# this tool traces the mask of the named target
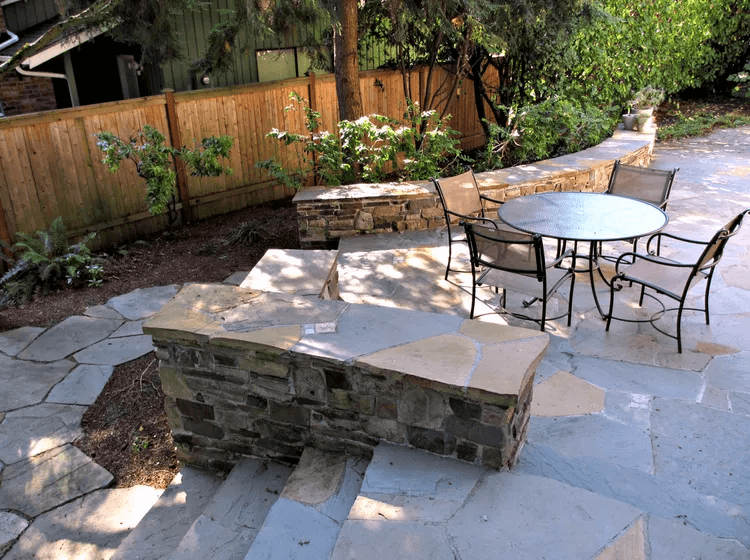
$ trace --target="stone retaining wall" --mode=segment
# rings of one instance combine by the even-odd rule
[[[340,237],[432,228],[444,224],[444,214],[437,194],[431,182],[392,184],[362,184],[337,187],[313,187],[300,190],[294,198],[298,213],[301,247],[306,248],[335,248]],[[618,129],[613,136],[597,146],[577,153],[522,166],[476,174],[480,190],[489,197],[502,201],[522,195],[552,191],[578,191],[603,192],[607,187],[614,161],[619,159],[628,164],[649,165],[655,133],[639,133]]]
[[[512,466],[526,438],[535,370],[548,344],[548,336],[541,332],[468,320],[461,317],[332,301],[218,285],[190,285],[143,327],[156,346],[169,421],[181,460],[207,468],[225,470],[246,454],[295,464],[306,446],[355,455],[369,455],[381,439],[497,468]]]

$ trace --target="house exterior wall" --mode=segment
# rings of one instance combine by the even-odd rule
[[[15,72],[12,72],[0,77],[0,102],[3,106],[5,116],[12,116],[56,109],[57,105],[52,80],[48,78],[22,76]]]
[[[11,116],[57,109],[57,103],[52,79],[26,76],[22,76],[14,71],[0,76],[0,101],[2,105],[4,116]],[[47,18],[56,16],[58,12],[54,0],[37,0],[26,2],[20,2],[9,4],[0,9],[0,31],[8,29],[17,34]]]
[[[61,15],[55,0],[24,0],[26,1],[8,4],[3,8],[5,21],[9,29],[15,33],[19,33],[36,25]]]
[[[176,18],[177,30],[180,36],[184,59],[170,61],[162,65],[165,87],[180,91],[195,89],[205,89],[203,85],[192,80],[189,71],[190,63],[202,57],[207,47],[206,40],[211,29],[230,17],[225,12],[234,8],[234,0],[212,0],[199,9],[185,12]],[[321,36],[324,30],[321,24],[304,28],[295,28],[287,34],[274,37],[249,37],[245,28],[240,30],[234,57],[234,65],[232,70],[223,75],[211,76],[211,83],[209,87],[223,87],[260,82],[256,55],[257,51],[292,48],[298,47],[298,57],[301,52],[299,47],[311,42],[312,38]],[[385,46],[369,41],[362,45],[360,60],[360,70],[378,69],[385,60]],[[300,72],[304,74],[306,68],[301,68]],[[317,74],[323,73],[316,69]]]

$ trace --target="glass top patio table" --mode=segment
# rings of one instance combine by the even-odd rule
[[[598,271],[603,280],[607,282],[599,269],[597,249],[600,242],[626,240],[646,236],[659,231],[667,225],[668,217],[664,211],[649,203],[635,199],[611,194],[582,192],[546,192],[510,199],[498,208],[498,215],[502,221],[519,230],[544,237],[577,242],[590,242],[589,257],[573,254],[573,267],[579,272],[588,272],[594,301],[601,317],[606,319],[595,287],[594,270]],[[585,270],[576,269],[576,257],[583,257],[589,262]]]
[[[502,221],[519,230],[545,237],[575,241],[610,241],[630,239],[645,236],[659,231],[665,227],[668,221],[666,213],[652,204],[635,199],[611,194],[582,192],[548,192],[524,196],[509,200],[499,207],[498,214]]]

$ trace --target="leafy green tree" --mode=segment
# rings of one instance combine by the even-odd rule
[[[648,84],[664,89],[669,94],[710,83],[733,67],[747,50],[750,39],[750,0],[694,0],[677,2],[673,0],[599,0],[599,12],[605,16],[594,20],[590,26],[580,29],[571,42],[578,58],[567,74],[567,90],[571,95],[586,96],[603,103],[622,104],[635,91]]]
[[[213,136],[203,139],[195,149],[184,147],[179,150],[165,144],[165,136],[151,125],[144,125],[142,130],[136,136],[124,141],[114,134],[107,131],[96,134],[97,145],[104,153],[103,162],[111,173],[117,173],[123,161],[130,160],[135,164],[138,175],[146,181],[146,202],[151,215],[159,215],[167,211],[170,225],[176,221],[176,174],[173,159],[183,160],[192,176],[216,176],[233,173],[231,168],[223,167],[219,160],[220,157],[228,158],[234,140],[229,136]]]

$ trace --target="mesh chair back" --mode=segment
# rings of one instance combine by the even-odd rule
[[[677,169],[669,170],[660,170],[621,164],[619,160],[615,162],[607,193],[643,200],[661,208],[665,208]]]
[[[707,246],[697,263],[696,270],[702,270],[706,268],[715,266],[721,258],[724,249],[728,240],[740,230],[744,216],[748,211],[746,210],[735,217],[718,231]]]
[[[489,267],[501,270],[535,277],[541,281],[545,274],[545,265],[543,244],[540,236],[505,230],[464,222],[464,226],[470,249],[473,267]]]
[[[464,216],[470,216],[478,214],[483,215],[483,208],[479,190],[472,171],[468,171],[462,174],[450,178],[433,179],[445,210]],[[460,218],[446,215],[446,220],[456,221]]]

